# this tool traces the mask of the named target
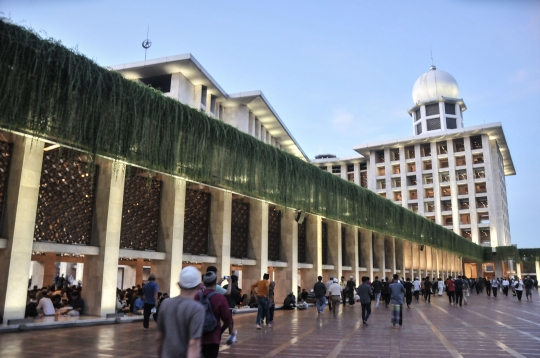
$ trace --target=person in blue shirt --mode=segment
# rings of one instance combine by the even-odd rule
[[[145,297],[144,304],[144,313],[143,326],[146,331],[149,326],[149,320],[151,313],[152,309],[156,306],[157,303],[158,285],[155,281],[156,278],[154,274],[151,274],[148,279],[148,281],[143,287],[143,292]]]
[[[143,314],[144,304],[144,298],[142,294],[142,292],[140,292],[136,300],[134,301],[132,309],[132,313],[137,314]]]

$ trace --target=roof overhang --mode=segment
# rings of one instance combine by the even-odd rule
[[[121,64],[107,67],[118,72],[128,79],[138,79],[177,73],[182,73],[194,86],[201,85],[206,86],[209,93],[219,98],[228,98],[227,94],[194,57],[191,53],[180,55],[165,57],[143,61]]]
[[[309,161],[308,157],[299,145],[264,95],[260,90],[255,91],[244,92],[228,95],[228,99],[219,101],[222,106],[227,107],[242,105],[246,105],[249,109],[257,118],[270,134],[276,139],[286,152],[292,154],[305,161]]]
[[[369,156],[371,151],[410,145],[431,142],[434,140],[448,140],[472,135],[487,134],[490,140],[496,140],[499,146],[503,158],[504,174],[507,176],[516,174],[515,168],[511,156],[501,123],[497,122],[488,124],[463,128],[454,130],[438,131],[434,133],[428,133],[421,135],[401,138],[399,139],[365,144],[352,147],[355,151],[361,154],[365,157]]]
[[[360,156],[356,155],[358,156],[343,157],[337,158],[327,158],[315,159],[311,160],[311,163],[315,165],[341,165],[359,163],[363,163],[367,162],[367,158]]]

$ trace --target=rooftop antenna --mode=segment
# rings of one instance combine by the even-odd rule
[[[148,23],[147,34],[146,39],[142,42],[142,46],[145,50],[145,60],[144,60],[146,63],[146,57],[148,48],[150,48],[152,44],[151,40],[148,38],[149,32],[149,25]]]

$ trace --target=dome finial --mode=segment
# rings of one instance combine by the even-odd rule
[[[430,47],[431,60],[432,64],[430,68],[430,71],[436,70],[436,67],[433,62],[433,58],[431,46]]]
[[[436,70],[436,66],[435,65],[431,65],[430,67],[430,71]]]

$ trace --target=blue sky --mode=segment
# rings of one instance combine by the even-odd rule
[[[68,47],[77,49],[103,66],[142,60],[145,54],[140,44],[145,37],[148,23],[153,44],[148,53],[148,59],[191,52],[228,93],[261,89],[309,157],[328,152],[343,156],[355,155],[352,146],[364,143],[412,135],[412,122],[406,111],[413,105],[411,94],[414,81],[431,66],[430,47],[437,68],[451,73],[456,79],[468,109],[464,115],[464,126],[495,122],[502,123],[517,172],[517,176],[507,177],[512,242],[522,247],[540,247],[536,224],[539,215],[540,191],[536,189],[540,175],[537,146],[540,132],[540,1],[390,1],[386,2],[348,1],[271,1],[266,2],[246,1],[133,1],[3,0],[0,9],[16,23],[26,25],[62,41]]]

